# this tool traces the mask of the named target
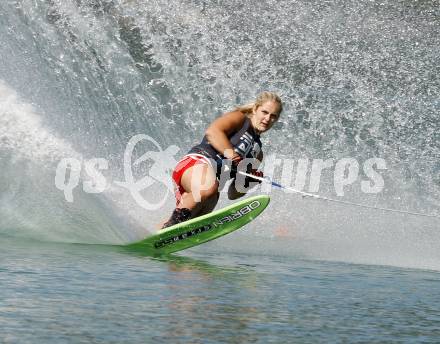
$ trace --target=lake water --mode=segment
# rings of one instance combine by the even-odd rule
[[[94,245],[52,244],[9,239],[1,242],[0,265],[0,317],[1,341],[5,343],[137,343],[159,342],[180,343],[216,343],[369,342],[438,342],[440,335],[440,276],[439,272],[379,266],[317,261],[275,256],[224,254],[213,245],[207,244],[184,254],[158,258],[154,258],[118,247]]]

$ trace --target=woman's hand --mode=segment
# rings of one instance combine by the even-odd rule
[[[254,182],[261,183],[262,181],[262,180],[250,177],[251,176],[247,176],[246,175],[244,187],[248,187],[250,182]],[[256,169],[252,169],[248,174],[250,174],[256,177],[260,178],[264,178],[264,172]]]
[[[243,159],[238,153],[234,152],[233,156],[229,159],[232,161],[232,165],[236,168],[237,168],[239,164]]]
[[[236,178],[237,173],[238,169],[238,166],[243,159],[239,154],[234,151],[234,153],[230,155],[232,157],[228,159],[231,160],[230,169],[231,169],[230,176],[232,178]]]

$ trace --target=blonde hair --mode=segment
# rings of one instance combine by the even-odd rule
[[[266,91],[259,94],[254,102],[239,106],[238,105],[235,109],[236,111],[240,111],[247,115],[251,114],[254,108],[257,108],[262,105],[266,102],[268,101],[272,101],[278,103],[280,106],[280,114],[282,111],[283,107],[281,99],[276,93]]]

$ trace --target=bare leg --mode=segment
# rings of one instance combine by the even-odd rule
[[[219,184],[216,179],[216,175],[213,169],[208,164],[198,164],[185,171],[182,176],[181,183],[186,192],[184,192],[177,208],[186,208],[191,210],[193,214],[197,214],[206,206],[206,202],[211,203],[214,196],[217,197]]]
[[[182,195],[180,201],[169,220],[163,225],[166,227],[198,216],[210,212],[215,206],[218,200],[218,192],[219,184],[216,178],[216,174],[210,165],[206,164],[197,164],[187,170],[182,174],[181,184],[185,191]]]
[[[211,213],[216,206],[218,202],[219,198],[219,193],[217,192],[216,194],[210,197],[204,202],[202,207],[198,213],[193,215],[193,217],[201,216],[206,214]]]

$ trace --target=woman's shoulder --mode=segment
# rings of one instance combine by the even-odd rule
[[[238,128],[243,126],[247,118],[246,114],[241,111],[237,110],[232,110],[234,111],[227,112],[218,118],[215,122],[219,122],[224,124],[228,124],[228,126],[231,126],[235,128]]]
[[[222,117],[233,117],[243,119],[247,118],[247,115],[242,111],[235,109],[237,110],[234,110],[227,112],[222,115]]]
[[[246,115],[240,111],[234,111],[229,112],[225,113],[221,116],[214,120],[208,128],[205,133],[208,135],[210,131],[215,130],[215,131],[220,130],[228,134],[228,135],[241,129],[246,121]]]

